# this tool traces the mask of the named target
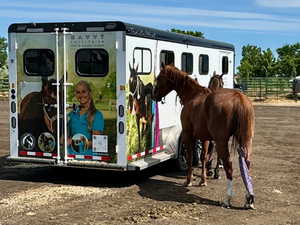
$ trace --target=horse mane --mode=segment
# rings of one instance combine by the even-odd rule
[[[207,94],[211,93],[211,90],[207,88],[200,85],[197,81],[193,79],[186,73],[171,65],[166,65],[165,67],[166,73],[171,81],[173,82],[175,86],[178,90],[176,90],[185,94],[189,94],[192,95],[201,93],[202,94]],[[180,93],[177,94],[180,95]]]

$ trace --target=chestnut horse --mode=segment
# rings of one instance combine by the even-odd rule
[[[213,92],[218,90],[219,88],[223,88],[224,84],[223,77],[224,74],[219,75],[214,72],[212,77],[210,79],[208,86]],[[209,145],[208,154],[208,163],[207,167],[209,176],[213,175],[212,174],[212,163],[213,159],[212,156],[214,148],[214,143],[211,141]],[[215,179],[219,179],[220,175],[219,174],[219,167],[221,164],[221,162],[219,158],[217,158],[217,162],[216,166],[214,170],[214,174],[213,178]]]
[[[230,207],[233,194],[232,186],[233,172],[228,143],[231,136],[233,142],[232,146],[236,148],[239,155],[239,160],[241,173],[246,189],[246,199],[245,208],[254,208],[254,196],[252,180],[249,174],[250,164],[250,159],[252,151],[252,140],[254,133],[254,110],[251,101],[243,94],[237,90],[221,88],[214,92],[210,89],[201,86],[194,80],[185,73],[170,65],[166,66],[162,65],[160,73],[157,77],[153,93],[155,101],[161,101],[166,95],[172,91],[176,91],[183,105],[181,114],[182,134],[182,143],[187,147],[187,159],[188,167],[186,180],[184,184],[186,186],[192,185],[192,156],[195,140],[201,139],[204,157],[202,169],[200,185],[207,185],[206,180],[206,163],[208,146],[210,141],[214,140],[216,144],[216,149],[218,156],[222,160],[227,179],[227,194],[223,204],[226,207]]]
[[[209,88],[213,91],[215,91],[219,89],[219,88],[223,88],[224,84],[223,77],[224,74],[219,75],[214,72],[212,77],[210,79],[208,87]]]

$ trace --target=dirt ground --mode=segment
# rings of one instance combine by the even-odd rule
[[[300,110],[299,103],[292,104],[255,104],[256,118],[252,175],[254,180],[257,210],[245,210],[241,208],[244,202],[244,189],[239,173],[237,162],[237,154],[233,156],[235,172],[233,208],[225,209],[219,206],[219,201],[223,199],[226,188],[226,181],[222,170],[220,180],[209,180],[208,187],[183,187],[184,173],[178,172],[174,169],[171,163],[166,163],[139,173],[106,172],[94,170],[59,168],[7,163],[4,158],[8,153],[9,146],[8,129],[8,109],[7,102],[1,101],[0,106],[0,134],[1,138],[0,149],[0,225],[23,225],[32,224],[36,225],[87,224],[93,225],[100,224],[144,224],[179,225],[183,224],[230,225],[241,224],[262,225],[293,225],[300,224]],[[200,171],[196,168],[195,173],[198,184]]]

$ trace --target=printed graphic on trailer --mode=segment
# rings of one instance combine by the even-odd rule
[[[73,84],[67,87],[66,104],[63,104],[63,84],[64,64],[63,49],[61,45],[56,53],[55,39],[54,35],[46,35],[27,34],[17,37],[18,46],[17,55],[18,92],[19,134],[20,152],[26,151],[41,152],[57,154],[56,145],[60,142],[60,151],[64,151],[63,146],[63,140],[67,140],[68,154],[94,156],[108,155],[111,161],[116,161],[116,69],[114,41],[114,35],[108,32],[104,35],[76,34],[66,36],[67,60],[67,73],[66,82]],[[64,137],[63,127],[64,121],[62,107],[58,116],[57,111],[56,87],[57,83],[61,83],[59,91],[60,107],[65,106],[67,111],[67,137]],[[57,139],[57,118],[60,123],[60,137]],[[56,80],[57,66],[59,71],[59,81]],[[63,43],[61,37],[59,43]],[[57,53],[59,55],[57,63]]]
[[[137,71],[139,71],[139,66],[133,66],[129,65],[130,74],[128,83],[126,87],[127,93],[126,99],[127,109],[127,147],[127,155],[130,156],[137,153],[146,151],[151,149],[160,145],[160,130],[159,125],[158,104],[152,100],[152,95],[154,79],[154,74],[152,73],[148,75],[138,75]]]
[[[91,34],[87,33],[75,33],[69,36],[70,40],[68,47],[68,62],[67,69],[68,73],[67,82],[73,85],[67,87],[67,112],[68,116],[67,127],[67,135],[68,155],[99,156],[109,156],[111,162],[116,162],[116,152],[115,150],[117,133],[116,128],[117,115],[116,108],[116,53],[113,33],[97,34]],[[100,43],[94,41],[99,39]]]
[[[19,148],[20,152],[39,152],[56,154],[57,138],[57,126],[56,90],[55,67],[54,40],[53,36],[48,36],[38,37],[34,34],[23,34],[17,36],[18,48],[16,52],[17,62],[17,86],[18,118],[18,126]]]

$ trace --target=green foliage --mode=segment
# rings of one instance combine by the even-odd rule
[[[4,66],[0,68],[0,79],[8,79],[8,68],[5,66]]]
[[[1,68],[6,65],[7,65],[7,43],[6,38],[2,37],[0,37],[0,68]]]
[[[295,43],[297,44],[290,45],[286,45],[282,47],[277,49],[278,56],[277,69],[278,74],[285,77],[294,77],[298,75],[300,75],[300,43]]]
[[[176,29],[172,28],[171,31],[172,32],[183,34],[189,35],[201,38],[204,38],[204,33],[197,31],[188,31]]]
[[[243,58],[242,59],[239,68],[238,66],[239,73],[242,78],[259,77],[267,77],[275,75],[275,66],[276,60],[273,55],[272,51],[269,49],[262,51],[259,47],[251,45],[246,45],[248,46],[243,46],[242,53]]]

